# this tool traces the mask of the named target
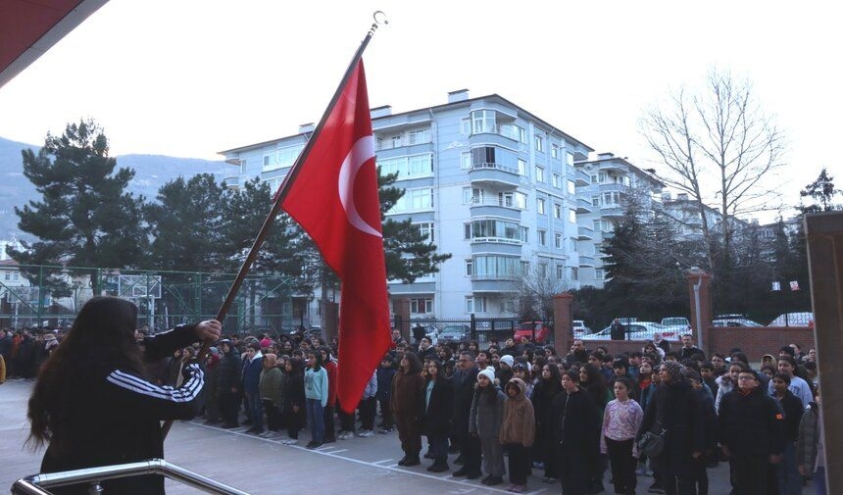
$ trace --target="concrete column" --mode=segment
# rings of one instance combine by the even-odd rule
[[[554,322],[554,347],[557,354],[564,357],[568,352],[571,346],[573,339],[573,325],[572,304],[574,297],[571,293],[564,293],[553,296]]]
[[[393,313],[397,316],[398,323],[394,323],[399,327],[396,329],[400,330],[402,338],[408,342],[413,342],[410,330],[410,308],[411,306],[409,298],[400,298],[396,299],[393,299]]]
[[[814,330],[818,356],[817,361],[819,374],[824,432],[824,442],[826,458],[827,493],[843,493],[843,441],[843,410],[840,406],[843,402],[843,362],[840,358],[843,353],[843,212],[826,212],[806,215],[804,220],[807,239],[812,301],[815,325]]]
[[[693,268],[686,273],[686,278],[688,283],[690,302],[690,321],[697,344],[699,348],[709,355],[710,346],[711,340],[708,334],[713,318],[713,313],[710,292],[711,276],[699,268]]]

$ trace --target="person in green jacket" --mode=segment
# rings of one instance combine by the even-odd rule
[[[273,436],[278,433],[281,426],[281,408],[282,404],[281,391],[283,374],[277,365],[277,356],[274,354],[265,354],[262,362],[263,368],[260,375],[259,390],[262,403],[267,415],[267,422],[268,432],[264,436]]]

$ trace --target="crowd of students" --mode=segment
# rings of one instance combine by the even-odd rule
[[[530,474],[541,474],[543,483],[561,483],[563,494],[583,495],[603,492],[607,470],[616,494],[634,494],[640,477],[650,478],[649,493],[705,495],[709,492],[707,470],[727,460],[734,494],[799,494],[809,478],[818,493],[824,493],[824,460],[820,429],[815,351],[803,355],[796,345],[781,347],[777,356],[765,355],[757,372],[739,349],[706,357],[688,334],[674,351],[666,341],[648,342],[640,351],[611,356],[602,346],[591,351],[578,339],[564,357],[556,354],[554,349],[508,339],[502,344],[467,342],[433,345],[427,336],[410,345],[396,331],[393,346],[371,378],[355,413],[346,415],[337,404],[335,342],[326,343],[317,337],[225,339],[212,349],[206,364],[209,392],[205,421],[226,428],[239,427],[241,411],[249,433],[271,438],[284,436],[284,443],[297,445],[300,431],[310,428],[309,449],[340,440],[396,432],[404,455],[398,465],[413,467],[430,458],[429,472],[448,472],[496,487],[508,476],[509,492],[525,492]],[[636,443],[647,431],[665,432],[662,454],[648,460]],[[190,349],[159,365],[162,378],[181,376],[175,367],[190,361]],[[459,454],[450,463],[448,454]]]
[[[577,339],[567,354],[558,356],[554,349],[508,339],[503,344],[467,342],[435,345],[426,337],[411,345],[394,332],[394,346],[372,376],[354,413],[345,413],[337,402],[336,343],[300,334],[274,341],[267,337],[226,338],[215,343],[205,362],[206,396],[205,421],[228,429],[248,424],[248,433],[268,437],[284,437],[283,443],[297,445],[301,430],[310,429],[308,449],[351,438],[396,432],[404,455],[398,464],[409,467],[420,465],[422,456],[431,460],[428,471],[450,473],[491,486],[501,485],[508,474],[509,492],[525,492],[529,475],[541,473],[544,484],[561,482],[563,495],[601,494],[607,469],[616,494],[634,494],[640,477],[651,478],[649,493],[708,495],[707,469],[728,461],[732,494],[797,495],[810,478],[817,493],[824,494],[824,461],[815,350],[803,354],[797,345],[783,346],[776,355],[765,355],[757,372],[739,349],[706,357],[688,334],[674,351],[666,341],[647,342],[640,351],[611,356],[603,346],[590,351]],[[146,376],[155,384],[179,387],[188,367],[195,361],[198,344],[178,350],[169,358],[146,364]],[[665,443],[661,453],[648,460],[637,444],[646,432],[660,433]]]

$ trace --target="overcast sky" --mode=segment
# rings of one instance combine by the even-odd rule
[[[0,137],[41,145],[47,132],[61,133],[67,123],[91,116],[104,127],[115,155],[135,153],[218,159],[216,152],[297,133],[298,124],[318,121],[349,61],[370,26],[374,10],[384,10],[391,24],[378,30],[365,55],[371,106],[391,105],[395,113],[445,103],[447,91],[468,88],[472,97],[497,93],[601,152],[610,151],[644,167],[656,166],[643,145],[638,123],[643,111],[683,85],[699,85],[713,66],[751,80],[760,100],[789,138],[789,149],[781,176],[783,200],[797,203],[799,189],[815,178],[824,165],[843,184],[843,168],[835,158],[843,106],[843,72],[838,51],[843,39],[836,12],[827,4],[742,1],[678,2],[674,1],[616,2],[427,0],[423,2],[378,0],[283,2],[274,0],[112,0],[0,90]]]

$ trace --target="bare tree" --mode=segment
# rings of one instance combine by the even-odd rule
[[[650,148],[667,168],[667,174],[661,177],[668,185],[688,194],[699,210],[703,238],[707,246],[709,270],[714,270],[716,258],[714,232],[718,227],[724,253],[730,253],[732,238],[735,232],[733,219],[737,214],[759,211],[770,198],[772,192],[768,185],[773,171],[783,164],[782,157],[786,145],[784,136],[777,128],[772,117],[764,112],[749,81],[735,81],[729,73],[712,70],[709,74],[703,91],[693,94],[683,89],[671,95],[666,105],[652,107],[641,120],[642,131]],[[705,213],[706,204],[716,205],[723,220],[713,227]]]
[[[519,317],[523,320],[540,320],[547,321],[553,317],[553,297],[569,289],[570,285],[567,280],[557,279],[552,274],[548,263],[540,263],[523,275],[517,285],[518,310]]]

